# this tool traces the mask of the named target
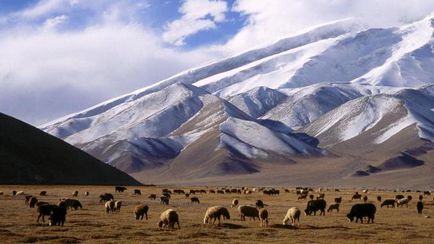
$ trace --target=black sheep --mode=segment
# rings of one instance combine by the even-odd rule
[[[365,203],[361,204],[357,204],[353,205],[350,211],[351,212],[347,214],[347,217],[351,223],[356,217],[356,224],[360,218],[361,223],[363,223],[363,217],[368,217],[368,224],[371,220],[371,223],[374,223],[375,214],[376,212],[376,208],[374,204],[370,203]]]

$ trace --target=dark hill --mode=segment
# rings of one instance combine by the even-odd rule
[[[117,169],[98,160],[86,153],[70,145],[65,142],[34,127],[4,114],[0,113],[0,184],[84,184],[107,185],[140,185],[140,183],[127,174]]]

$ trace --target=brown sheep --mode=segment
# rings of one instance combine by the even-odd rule
[[[73,192],[72,195],[73,197],[77,197],[78,195],[78,191],[77,190]]]
[[[239,204],[239,200],[237,199],[233,199],[231,206],[231,207],[235,207]]]
[[[115,201],[115,204],[113,212],[120,212],[121,207],[122,205],[122,201]]]
[[[48,191],[41,191],[39,195],[42,196],[46,196],[47,192]]]
[[[335,211],[339,212],[339,206],[340,204],[338,203],[334,203],[336,204],[331,204],[328,209],[327,212],[332,212],[333,210],[337,210]]]
[[[67,209],[72,209],[76,210],[80,208],[81,209],[83,208],[81,203],[79,203],[81,202],[75,199],[65,199],[63,200],[62,200],[65,204],[66,209],[69,210]]]
[[[156,196],[157,198],[156,194],[150,194],[148,197],[149,199],[156,200]]]
[[[191,200],[191,203],[198,203],[199,205],[200,202],[198,198],[199,197],[193,197],[189,200]]]
[[[228,210],[224,207],[220,206],[215,206],[208,208],[205,214],[204,220],[204,224],[211,223],[211,220],[213,220],[213,225],[217,219],[218,220],[218,224],[220,224],[221,217],[222,215],[224,219],[230,219],[230,215]]]
[[[240,217],[241,221],[245,221],[245,217],[247,216],[248,217],[253,218],[254,221],[256,217],[257,218],[259,219],[259,213],[257,208],[250,206],[244,205],[240,205],[238,208],[238,212],[240,213]]]
[[[148,217],[147,213],[149,209],[150,208],[146,205],[142,204],[139,205],[137,205],[134,210],[134,215],[135,213],[136,220],[139,220],[139,217],[142,221],[144,216],[145,216],[147,221]]]
[[[268,225],[269,220],[268,219],[269,215],[268,211],[264,208],[261,208],[259,211],[259,216],[260,222],[261,220],[260,226],[263,226],[268,227]]]
[[[111,200],[109,202],[108,200],[105,204],[106,213],[114,212],[115,208],[115,201]]]
[[[45,216],[50,216],[52,212],[53,208],[57,207],[57,205],[47,204],[42,205],[38,206],[37,211],[38,215],[39,214],[37,218],[37,222],[38,224],[40,219],[42,216],[42,221],[45,222]]]
[[[175,224],[177,224],[179,230],[180,229],[179,218],[179,217],[175,210],[171,209],[167,209],[166,211],[162,212],[160,216],[160,220],[158,223],[159,228],[165,228],[174,229]]]

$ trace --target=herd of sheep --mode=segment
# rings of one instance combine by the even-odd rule
[[[36,196],[28,195],[21,191],[13,191],[13,195],[17,196],[22,194],[25,198],[25,205],[37,209],[38,216],[36,221],[39,222],[41,218],[44,223],[47,216],[49,225],[56,225],[63,226],[66,220],[66,214],[69,209],[79,210],[83,207],[79,200],[72,198],[68,198],[60,199],[57,204],[52,204],[43,201],[39,201]],[[199,193],[218,194],[251,194],[254,192],[261,192],[266,195],[279,195],[280,191],[275,189],[255,188],[248,189],[244,187],[233,189],[201,190],[192,190],[186,191],[178,189],[172,190],[166,189],[162,189],[159,199],[161,204],[169,205],[169,200],[173,194],[181,194],[190,199],[192,203],[200,204],[199,197],[190,197],[191,195]],[[363,190],[364,195],[355,192],[351,197],[351,201],[356,200],[360,201],[352,206],[349,213],[346,216],[348,220],[363,223],[364,218],[367,218],[367,223],[373,223],[377,209],[375,204],[367,202],[368,198],[366,194],[368,190]],[[229,206],[232,208],[237,208],[241,221],[245,221],[246,217],[254,220],[258,219],[260,222],[260,226],[268,226],[269,222],[269,212],[262,200],[257,200],[254,205],[240,204],[240,199],[234,198]],[[308,199],[306,207],[304,211],[304,215],[316,215],[317,211],[321,215],[325,215],[327,204],[325,197],[325,193],[320,188],[316,196],[311,188],[296,187],[295,192],[299,199]],[[222,220],[230,219],[230,211],[225,206],[212,206],[207,209],[203,221],[204,224],[215,224],[216,220],[220,226]],[[172,229],[176,227],[180,228],[179,215],[174,209],[167,209],[161,213],[158,227]],[[381,203],[381,207],[393,208],[405,206],[407,207],[412,198],[409,194],[406,198],[403,194],[397,194],[394,199],[385,199],[383,200],[381,196],[377,196],[377,201]],[[104,193],[99,196],[101,203],[107,213],[121,212],[122,201],[115,201],[113,193]],[[296,207],[290,207],[283,219],[282,224],[295,226],[300,223],[300,218],[302,211]],[[134,207],[134,215],[137,220],[148,219],[149,206],[145,204],[139,204]],[[422,213],[424,206],[422,201],[424,196],[432,194],[428,191],[422,192],[419,192],[419,200],[416,205],[418,215]],[[342,201],[342,197],[336,197],[333,204],[329,205],[327,212],[331,212],[335,210],[339,213],[339,207]],[[127,187],[115,186],[115,192],[123,192],[127,190]],[[157,200],[157,194],[150,194],[147,198]],[[133,192],[134,195],[141,195],[141,191],[136,188]],[[47,191],[41,191],[39,196],[46,196]],[[73,191],[72,196],[77,197],[79,191]],[[84,195],[88,196],[90,192],[85,192]],[[284,189],[288,193],[292,191]],[[4,193],[0,191],[0,196]],[[336,188],[334,191],[340,191]]]

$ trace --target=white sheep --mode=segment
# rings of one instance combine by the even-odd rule
[[[171,209],[167,209],[166,211],[162,212],[160,216],[160,220],[158,223],[159,228],[163,228],[166,227],[172,229],[174,229],[175,222],[178,226],[178,229],[180,229],[179,219],[178,215],[175,210]]]
[[[410,200],[409,198],[401,198],[403,199],[396,200],[397,206],[398,207],[405,205],[408,207],[408,204]]]
[[[220,220],[222,215],[224,219],[230,219],[230,215],[228,209],[222,206],[214,206],[209,208],[208,208],[205,214],[204,219],[204,224],[211,223],[211,220],[213,220],[213,225],[217,219],[218,220],[218,224],[220,224]]]
[[[300,221],[300,217],[301,213],[300,209],[296,207],[291,207],[293,208],[288,209],[287,213],[284,219],[283,220],[283,225],[287,225],[288,221],[291,221],[291,223],[294,227],[297,219],[298,225]]]
[[[235,207],[239,204],[239,200],[237,199],[233,199],[231,206],[231,207]]]

